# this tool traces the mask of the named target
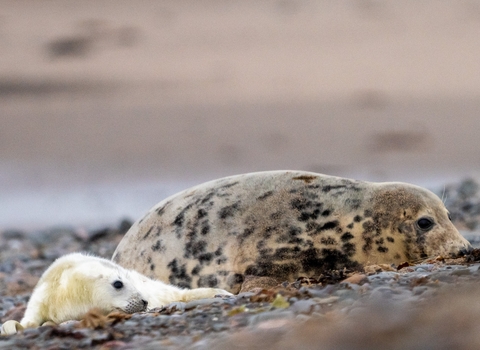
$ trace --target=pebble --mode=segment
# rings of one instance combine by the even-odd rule
[[[311,314],[315,309],[316,304],[317,306],[317,301],[310,299],[307,299],[303,300],[299,300],[292,304],[290,309],[294,312],[298,314]]]
[[[254,315],[250,318],[250,323],[251,325],[255,325],[261,322],[277,319],[293,319],[295,316],[294,312],[291,310],[278,309],[276,310],[268,311],[264,312]]]

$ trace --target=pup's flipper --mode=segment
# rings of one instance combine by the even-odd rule
[[[8,335],[15,334],[20,331],[24,330],[24,327],[18,322],[13,320],[9,320],[4,323],[3,324],[0,330],[0,334],[3,335]]]

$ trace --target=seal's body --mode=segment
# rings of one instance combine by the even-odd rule
[[[2,325],[2,334],[12,334],[21,329],[37,327],[46,322],[52,322],[56,324],[70,320],[80,320],[90,309],[95,308],[106,314],[116,310],[131,313],[145,311],[147,307],[152,308],[164,306],[173,302],[181,302],[210,297],[219,294],[230,294],[224,290],[207,288],[188,290],[181,289],[146,277],[135,271],[128,270],[106,259],[73,252],[56,260],[44,273],[37,284],[28,303],[25,314],[21,322],[9,321]]]
[[[448,213],[441,200],[430,191],[417,186],[401,183],[371,183],[299,171],[276,171],[239,175],[212,181],[181,192],[160,202],[132,226],[118,246],[112,258],[118,264],[138,271],[146,275],[184,287],[218,287],[237,293],[246,276],[270,277],[279,281],[292,280],[300,276],[316,276],[329,269],[360,269],[364,264],[413,262],[432,256],[457,254],[471,248],[470,244],[461,236],[449,219]]]

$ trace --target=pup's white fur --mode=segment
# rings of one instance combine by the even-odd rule
[[[44,272],[34,290],[30,299],[24,316],[20,323],[12,320],[4,323],[1,329],[1,334],[13,334],[22,329],[37,327],[48,321],[58,324],[70,320],[80,320],[91,308],[98,308],[106,314],[116,310],[132,313],[144,311],[148,308],[152,308],[164,306],[173,302],[186,302],[192,300],[206,298],[219,294],[231,294],[225,290],[211,288],[183,289],[148,278],[133,270],[126,269],[106,259],[78,253],[72,253],[59,258]]]

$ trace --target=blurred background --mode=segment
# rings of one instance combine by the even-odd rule
[[[468,176],[479,177],[480,81],[480,3],[476,1],[394,1],[354,0],[344,1],[290,0],[241,1],[191,0],[174,1],[44,0],[0,0],[0,228],[35,228],[52,225],[94,225],[114,222],[124,217],[136,219],[163,198],[198,183],[238,173],[282,169],[305,170],[371,181],[405,181],[435,189]]]

